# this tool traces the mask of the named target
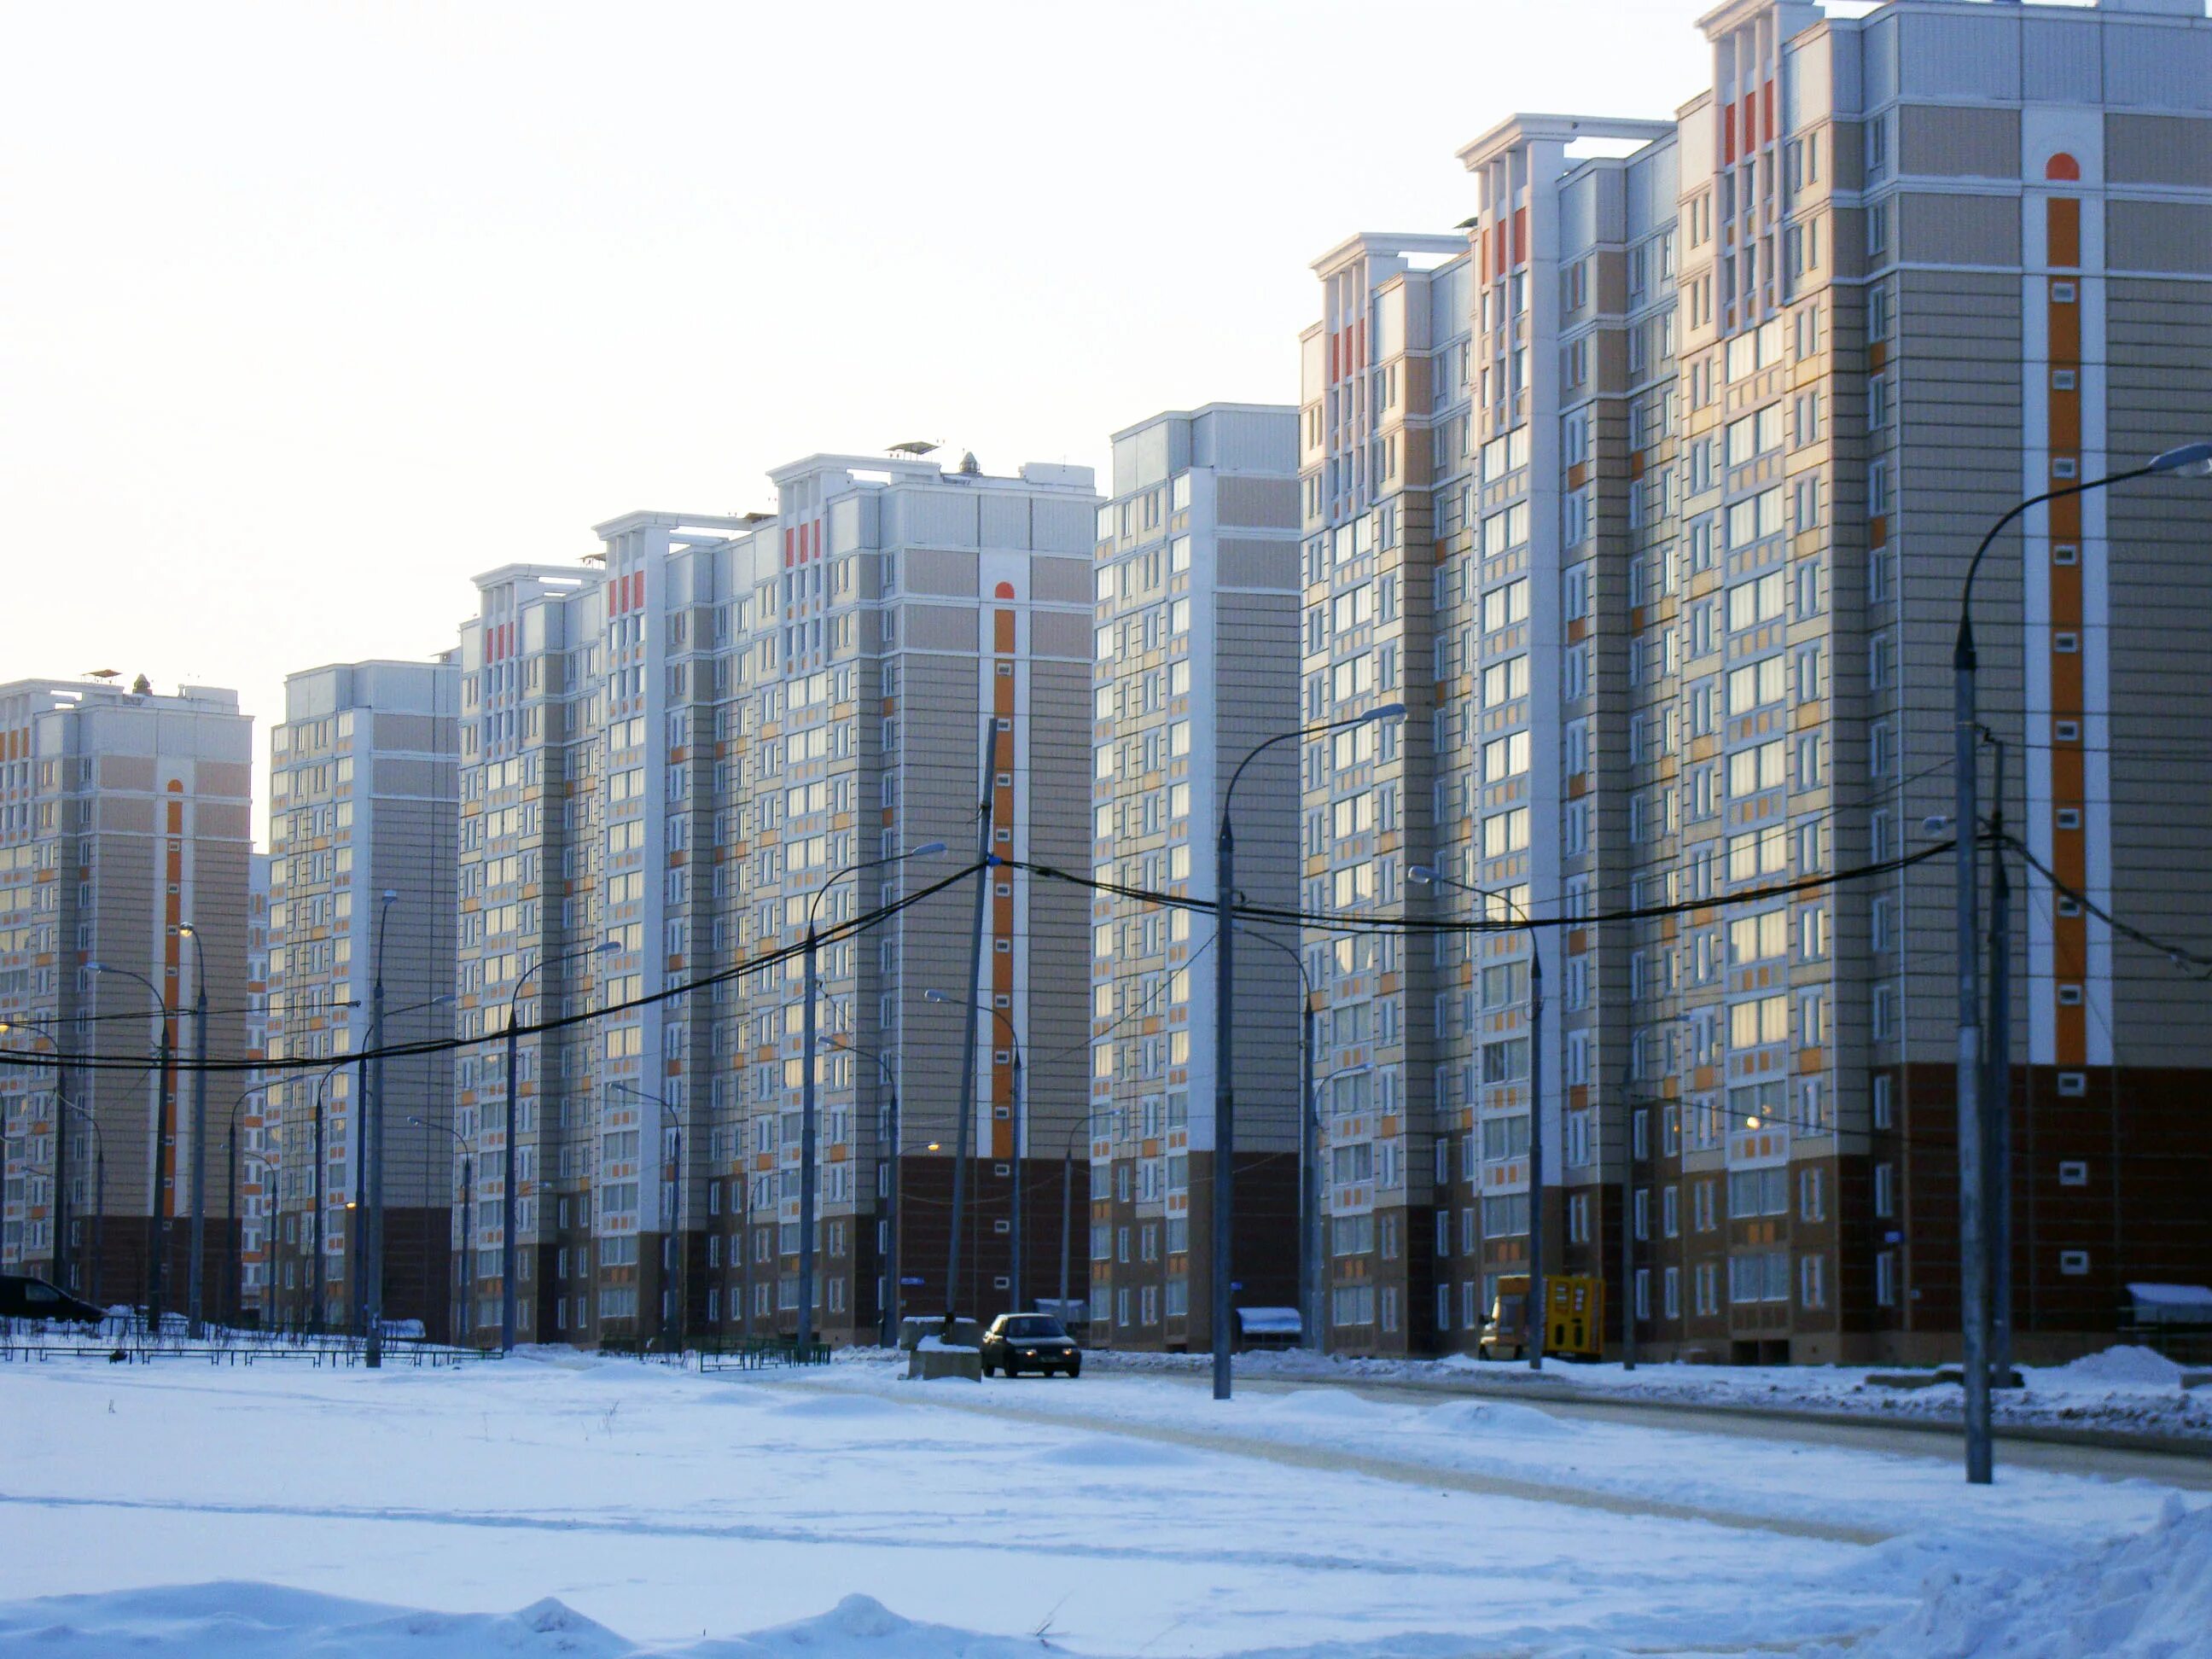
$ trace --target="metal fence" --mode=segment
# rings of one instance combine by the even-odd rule
[[[303,1362],[315,1367],[349,1368],[365,1364],[367,1337],[359,1334],[204,1327],[200,1338],[191,1339],[185,1320],[172,1316],[153,1329],[140,1316],[115,1314],[94,1326],[18,1319],[0,1321],[0,1364],[77,1360],[125,1364],[196,1359],[217,1366],[252,1365],[264,1361]],[[382,1343],[382,1363],[390,1366],[453,1367],[492,1356],[489,1351],[431,1342],[412,1336],[386,1335]]]

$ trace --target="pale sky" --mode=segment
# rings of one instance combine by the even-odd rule
[[[240,690],[264,754],[286,672],[337,659],[425,656],[451,643],[474,574],[511,560],[568,562],[596,547],[588,526],[635,507],[720,513],[773,506],[765,471],[812,451],[872,452],[914,437],[974,450],[988,471],[1060,459],[1105,466],[1108,434],[1159,410],[1220,399],[1295,401],[1297,332],[1319,310],[1310,260],[1355,230],[1447,230],[1476,204],[1454,150],[1516,108],[1664,117],[1704,84],[1707,62],[1690,0],[1200,0],[987,4],[161,3],[0,0],[0,522],[8,543],[11,627],[0,680],[107,669]]]

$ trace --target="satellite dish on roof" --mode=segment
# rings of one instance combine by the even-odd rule
[[[97,671],[91,671],[87,677],[105,682],[119,677],[119,671],[107,669]]]
[[[920,458],[942,447],[938,441],[911,440],[896,443],[889,447],[887,453]]]

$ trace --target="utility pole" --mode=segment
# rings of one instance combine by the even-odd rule
[[[1544,1154],[1541,1073],[1544,996],[1541,957],[1534,927],[1528,929],[1530,950],[1530,1053],[1529,1059],[1530,1105],[1529,1164],[1530,1294],[1527,1311],[1530,1370],[1541,1371],[1547,1321],[1545,1300],[1544,1256]]]
[[[1620,1219],[1621,1261],[1620,1309],[1624,1371],[1637,1369],[1637,1322],[1634,1293],[1635,1256],[1633,1220],[1634,1169],[1635,1161],[1634,1127],[1635,1100],[1625,1076],[1622,1115],[1623,1138]],[[1624,1073],[1632,1069],[1625,1064]]]
[[[325,1161],[325,1148],[324,1089],[331,1073],[327,1071],[318,1079],[313,1102],[313,1252],[311,1266],[310,1328],[314,1334],[320,1335],[324,1322],[325,1272],[324,1249]]]
[[[367,1333],[365,1363],[368,1369],[380,1369],[382,1355],[384,1253],[384,1069],[381,1051],[384,1037],[384,953],[389,908],[399,896],[394,890],[382,892],[376,922],[368,1067],[374,1067],[362,1105],[368,1179],[368,1249],[358,1270],[364,1275]]]
[[[1993,754],[1992,804],[1990,814],[1990,908],[1989,926],[1988,1043],[1984,1119],[1989,1140],[1984,1155],[1985,1215],[1990,1236],[1990,1365],[1995,1386],[2008,1386],[2013,1371],[2011,1113],[2009,954],[2010,908],[2009,882],[2004,859],[2004,787],[2006,750],[2003,740],[1987,735]]]
[[[888,1180],[885,1191],[889,1240],[885,1279],[883,1346],[890,1349],[897,1346],[902,1299],[902,1218],[900,1194],[902,1176],[899,1094],[895,1075],[879,1055],[878,1066],[890,1084],[884,1139],[890,1148]]]
[[[519,1043],[516,1026],[521,991],[530,975],[527,970],[518,978],[509,999],[504,1042],[505,1078],[504,1135],[501,1158],[501,1284],[500,1333],[501,1354],[510,1353],[514,1346],[518,1323],[517,1259],[518,1205]]]
[[[1232,1262],[1234,1181],[1233,976],[1234,834],[1225,793],[1217,836],[1216,912],[1217,992],[1215,1000],[1215,1069],[1212,1183],[1211,1318],[1212,1398],[1221,1401],[1231,1398],[1233,1294]]]
[[[1072,1130],[1063,1145],[1062,1221],[1058,1282],[1060,1316],[1064,1323],[1070,1322],[1067,1309],[1070,1285],[1070,1247],[1073,1207],[1073,1150],[1076,1131]],[[1089,1126],[1087,1116],[1078,1127],[1088,1137]]]
[[[209,1017],[204,945],[195,927],[186,923],[179,931],[192,941],[196,985],[194,1013],[196,1065],[191,1132],[191,1218],[189,1243],[188,1284],[189,1333],[193,1340],[201,1340],[204,1333],[203,1296],[204,1258],[206,1107],[208,1020]]]
[[[1025,1076],[1023,1051],[1016,1037],[1012,1054],[1013,1115],[1012,1133],[1013,1148],[1012,1206],[1012,1310],[1016,1312],[1024,1311],[1024,1161],[1025,1158]]]
[[[799,1226],[799,1298],[796,1340],[802,1359],[811,1341],[814,1289],[814,1251],[817,1174],[817,1018],[818,939],[810,902],[804,945],[804,983],[801,1158]],[[827,880],[814,896],[816,899],[829,890]]]
[[[995,717],[985,715],[982,729],[978,854],[969,969],[967,981],[959,1119],[957,1133],[943,1339],[950,1343],[955,1334],[961,1261],[961,1232],[965,1217],[967,1168],[972,1136],[976,1090],[975,1072],[979,1021],[976,993],[981,974],[984,926],[994,869],[998,862],[992,847],[992,811],[997,745]]]

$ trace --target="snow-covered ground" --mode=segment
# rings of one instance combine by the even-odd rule
[[[1850,1366],[1742,1366],[1647,1363],[1628,1371],[1617,1363],[1583,1364],[1549,1359],[1540,1376],[1517,1364],[1483,1363],[1460,1355],[1440,1359],[1363,1359],[1286,1351],[1238,1357],[1237,1375],[1271,1379],[1437,1384],[1602,1398],[1626,1396],[1672,1402],[1803,1411],[1875,1419],[1959,1420],[1964,1401],[1960,1386],[1935,1381],[1936,1372]],[[2002,1426],[2080,1428],[2172,1437],[2212,1439],[2212,1386],[2184,1386],[2204,1376],[2142,1347],[2116,1347],[2058,1366],[2020,1368],[2024,1386],[1994,1395],[1995,1416]],[[1211,1364],[1209,1356],[1100,1352],[1086,1362],[1103,1370],[1152,1373],[1201,1373]],[[1885,1386],[1869,1381],[1874,1376],[1927,1378],[1926,1387]]]
[[[1994,1489],[1966,1488],[1946,1442],[1924,1458],[1578,1420],[1510,1400],[1382,1403],[1340,1389],[1246,1389],[1225,1406],[1175,1376],[1096,1374],[1079,1381],[915,1384],[865,1358],[813,1373],[701,1376],[630,1362],[542,1354],[453,1371],[314,1370],[297,1363],[0,1365],[0,1653],[456,1656],[491,1652],[726,1656],[1273,1655],[1274,1658],[1785,1652],[1934,1656],[2179,1656],[2212,1650],[2212,1507],[2162,1487],[2005,1468]]]

